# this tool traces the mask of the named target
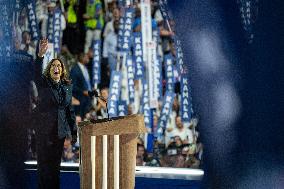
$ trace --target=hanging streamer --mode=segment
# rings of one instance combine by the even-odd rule
[[[15,0],[14,3],[14,11],[15,13],[19,13],[20,11],[20,9],[21,5],[20,0]]]
[[[135,94],[134,83],[134,67],[132,59],[132,56],[128,55],[126,60],[127,72],[128,88],[129,96],[128,94],[129,100],[129,104],[134,103]]]
[[[120,95],[121,83],[122,76],[120,72],[116,71],[113,71],[111,75],[110,89],[110,93],[108,99],[108,109],[109,117],[114,117],[118,116],[118,103]]]
[[[163,95],[162,94],[162,67],[161,60],[158,56],[155,61],[155,84],[156,84],[154,89],[156,94],[157,94],[158,99],[161,99]]]
[[[12,46],[11,43],[12,36],[10,24],[10,14],[9,9],[10,11],[9,3],[4,3],[3,1],[3,5],[1,2],[0,7],[0,12],[1,10],[0,16],[1,14],[0,22],[0,26],[2,30],[2,36],[0,36],[2,38],[0,48],[0,57],[11,57]]]
[[[137,32],[133,33],[133,54],[135,65],[135,79],[139,79],[143,78],[143,74],[145,70],[143,62],[143,57],[142,40],[142,36],[141,32]]]
[[[192,107],[191,103],[190,92],[189,81],[186,75],[187,74],[182,74],[181,79],[181,114],[182,122],[185,123],[189,123],[191,119]]]
[[[141,112],[144,116],[144,120],[146,128],[148,128],[148,130],[151,130],[150,117],[150,112],[149,97],[148,84],[146,80],[144,79],[142,80],[143,90],[143,95],[141,101],[142,101],[141,104],[142,105],[141,108]]]
[[[125,101],[119,101],[118,110],[118,116],[124,116],[128,115],[128,111],[127,102]]]
[[[53,22],[54,24],[53,19],[54,19],[53,14],[49,13],[48,15],[47,26],[47,36],[49,43],[53,43],[54,39],[53,41],[54,38],[53,37],[53,30],[54,32],[53,28],[54,26]]]
[[[93,55],[94,53],[93,64],[92,70],[93,78],[93,84],[94,86],[98,86],[101,80],[101,65],[100,67],[101,63],[101,41],[99,40],[95,40],[93,44]]]
[[[178,40],[178,36],[175,35],[174,40],[176,52],[176,66],[179,74],[180,76],[183,72],[184,74],[184,68],[183,53],[181,46],[181,43],[179,39]]]
[[[32,40],[38,40],[39,38],[39,32],[38,25],[36,17],[35,7],[35,3],[34,0],[27,0],[27,8],[28,16],[29,26],[31,34]]]
[[[174,89],[174,73],[173,56],[170,54],[164,56],[165,67],[166,79],[166,90],[168,91],[172,91],[173,93]]]
[[[49,43],[53,43],[54,44],[54,48],[55,52],[59,53],[60,52],[61,40],[62,31],[61,28],[61,18],[62,14],[61,9],[57,8],[52,15],[51,13],[48,14],[47,29],[47,37],[49,41]]]
[[[53,16],[53,38],[54,48],[55,52],[59,53],[60,51],[60,47],[61,41],[60,43],[61,29],[61,15],[62,13],[60,9],[56,9]]]
[[[164,20],[170,20],[169,12],[167,2],[167,0],[161,0],[157,1],[159,2],[159,9],[161,12],[162,16]]]
[[[160,35],[159,28],[157,28],[152,31],[152,36],[153,40],[156,44],[157,49],[156,49],[158,53],[158,44],[160,43],[161,39],[159,33]]]
[[[120,20],[119,40],[119,50],[122,52],[129,52],[131,47],[132,31],[132,26],[134,15],[134,9],[132,8],[126,8],[124,14],[124,15]]]
[[[158,129],[161,128],[165,129],[171,112],[172,110],[172,105],[174,100],[175,94],[175,93],[171,91],[167,91],[164,97],[163,104],[160,117],[158,123]]]

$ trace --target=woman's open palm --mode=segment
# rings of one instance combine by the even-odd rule
[[[39,45],[39,51],[38,55],[39,57],[43,57],[46,52],[48,48],[48,39],[46,38],[44,38],[40,40]]]

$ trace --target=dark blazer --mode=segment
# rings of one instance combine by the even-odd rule
[[[34,113],[34,120],[35,127],[37,134],[42,135],[56,135],[60,139],[68,136],[75,135],[77,127],[76,128],[75,115],[71,104],[72,98],[72,84],[63,83],[63,93],[65,96],[63,103],[59,106],[59,97],[55,87],[52,80],[41,74],[43,59],[38,57],[35,62],[35,81],[38,91],[38,101],[37,106]]]
[[[78,64],[77,64],[71,69],[70,73],[70,77],[72,80],[73,87],[73,91],[72,92],[74,97],[78,99],[80,102],[80,115],[83,116],[90,110],[91,106],[91,98],[83,95],[83,91],[88,91],[88,87],[82,72]]]

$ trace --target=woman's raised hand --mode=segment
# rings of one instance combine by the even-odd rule
[[[46,52],[48,48],[48,39],[46,38],[44,38],[40,40],[39,45],[39,50],[38,55],[39,57],[43,57]]]

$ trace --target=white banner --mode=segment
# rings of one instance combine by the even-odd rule
[[[150,108],[157,108],[158,106],[158,97],[159,95],[157,90],[156,89],[157,83],[156,76],[157,72],[155,64],[156,64],[156,46],[155,42],[150,42],[146,44],[147,50],[147,63],[146,65],[147,81],[149,85],[149,96]]]
[[[151,9],[150,0],[141,0],[141,20],[142,34],[143,52],[143,59],[146,60],[147,56],[146,48],[146,44],[149,42],[152,42],[152,26]]]
[[[156,84],[155,76],[156,72],[155,68],[156,56],[156,45],[154,41],[152,39],[152,27],[151,8],[151,4],[150,0],[141,0],[141,15],[142,35],[143,59],[145,62],[146,72],[146,76],[149,88],[149,96],[150,108],[157,108],[158,106],[158,95],[155,89]]]

